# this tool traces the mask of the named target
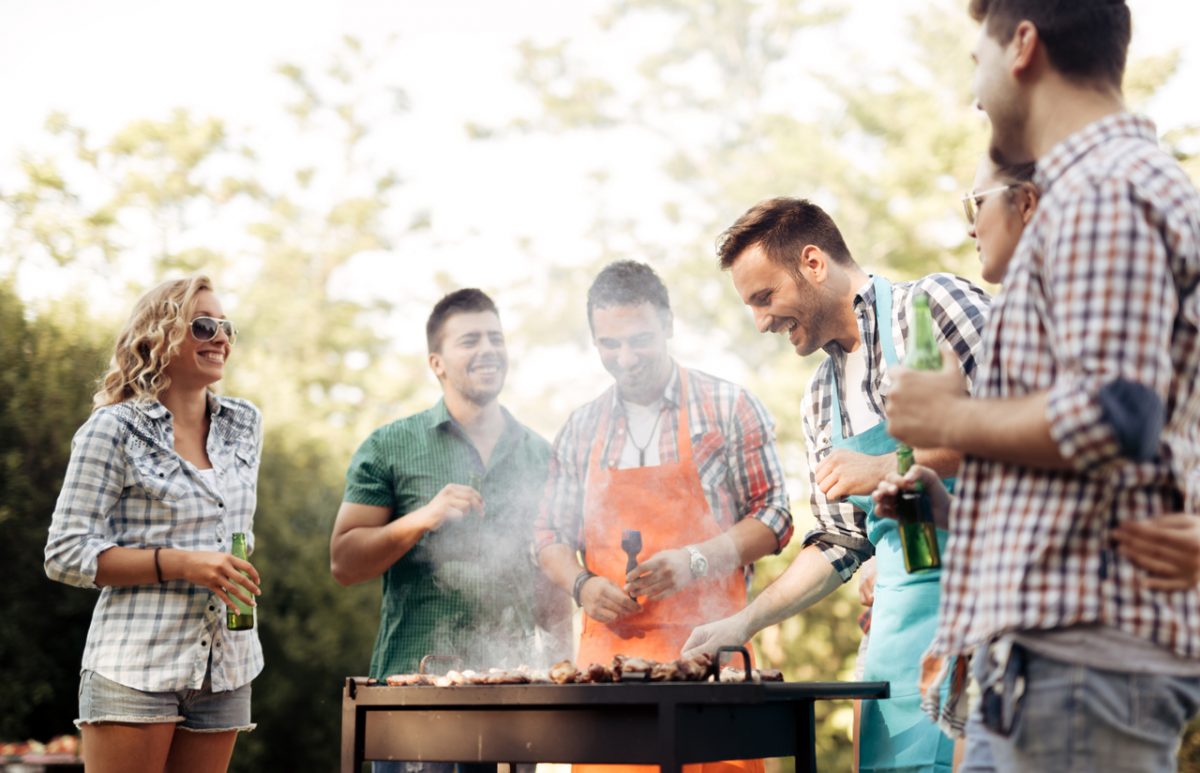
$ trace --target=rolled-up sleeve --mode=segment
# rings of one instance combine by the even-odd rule
[[[107,536],[105,521],[124,491],[126,475],[122,425],[118,418],[105,410],[94,413],[75,434],[64,482],[53,514],[44,556],[44,568],[49,579],[77,587],[94,588],[99,554],[117,545]]]
[[[584,481],[582,473],[587,460],[581,460],[580,442],[590,442],[591,438],[581,438],[582,410],[570,417],[558,434],[553,445],[545,488],[535,525],[534,536],[535,550],[539,552],[550,544],[565,544],[574,549],[580,548],[583,540]]]
[[[808,464],[811,509],[817,525],[805,535],[804,546],[817,545],[843,581],[848,581],[862,563],[873,555],[874,549],[867,537],[865,529],[865,514],[847,501],[829,501],[819,487],[815,478],[815,471],[822,456],[831,449],[818,444],[816,419],[821,413],[821,398],[817,384],[824,378],[828,379],[830,364],[827,360],[819,369],[805,393],[803,424]]]
[[[756,397],[742,390],[734,406],[733,419],[733,459],[731,463],[733,488],[739,504],[739,518],[755,518],[770,528],[777,538],[777,553],[790,542],[793,532],[793,519],[790,511],[785,479],[775,440],[774,424],[765,407]]]
[[[1075,192],[1055,215],[1060,221],[1053,242],[1044,245],[1047,271],[1056,289],[1056,305],[1047,311],[1054,325],[1055,357],[1061,368],[1048,395],[1047,420],[1061,454],[1078,472],[1105,475],[1128,461],[1150,461],[1157,454],[1172,374],[1171,352],[1173,325],[1179,302],[1161,233],[1148,219],[1150,208],[1140,203],[1126,181],[1107,180]]]

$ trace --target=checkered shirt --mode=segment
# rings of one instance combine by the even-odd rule
[[[864,381],[851,387],[845,384],[846,353],[836,344],[830,346],[830,356],[820,364],[804,395],[803,428],[808,458],[810,501],[817,526],[805,536],[804,545],[816,544],[845,582],[874,551],[866,533],[866,514],[845,498],[830,502],[816,484],[815,469],[833,451],[832,396],[836,385],[841,384],[842,437],[852,435],[846,409],[846,388],[861,389],[873,414],[885,421],[884,399],[889,383],[876,316],[874,282],[857,294],[853,302],[866,361]],[[914,292],[928,295],[937,343],[950,343],[969,382],[975,378],[977,355],[981,350],[989,303],[988,294],[965,279],[940,272],[911,282],[893,283],[893,311],[887,327],[892,333],[897,356],[904,359]]]
[[[1114,550],[1113,527],[1182,508],[1186,473],[1194,470],[1200,453],[1200,340],[1197,335],[1200,313],[1200,196],[1177,163],[1158,146],[1152,123],[1122,112],[1102,119],[1069,136],[1040,160],[1036,181],[1044,193],[1036,217],[1025,231],[992,312],[975,393],[983,398],[1013,398],[1049,390],[1049,429],[1070,470],[1051,471],[968,456],[963,466],[943,575],[939,630],[930,651],[933,655],[958,654],[1005,633],[1094,623],[1117,628],[1156,643],[1184,657],[1200,657],[1200,592],[1166,593],[1144,588],[1138,569]],[[1123,438],[1103,397],[1117,383],[1137,385],[1146,401],[1160,400],[1166,421],[1142,461],[1122,450]]]
[[[253,550],[253,521],[261,444],[261,414],[247,401],[209,395],[211,423],[206,448],[216,476],[215,486],[174,451],[172,417],[163,404],[126,402],[97,409],[75,434],[65,479],[51,523],[45,553],[45,571],[51,579],[84,588],[94,588],[99,555],[113,546],[228,552],[233,532],[245,532]],[[233,690],[251,681],[264,666],[257,630],[228,631],[225,605],[206,588],[175,580],[134,586],[101,588],[87,637],[82,666],[126,686],[145,691],[170,691],[201,688],[211,658],[211,682],[213,691]]]
[[[757,518],[775,533],[781,550],[790,540],[793,528],[784,477],[775,442],[773,421],[760,401],[741,386],[689,368],[688,418],[694,459],[711,513],[724,530],[744,518]],[[536,527],[535,537],[537,549],[559,542],[578,550],[583,544],[585,480],[593,444],[603,422],[610,427],[602,451],[605,466],[617,467],[627,438],[625,411],[614,387],[610,387],[600,397],[573,412],[555,440],[550,472]],[[661,463],[677,462],[680,457],[675,443],[678,435],[680,383],[676,366],[664,394],[666,416],[658,443]]]

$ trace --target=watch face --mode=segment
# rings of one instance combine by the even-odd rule
[[[690,567],[693,576],[700,577],[706,574],[708,567],[707,558],[697,551],[694,550],[691,552]]]

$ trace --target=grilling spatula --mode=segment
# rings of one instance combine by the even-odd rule
[[[632,571],[638,564],[637,555],[642,550],[642,538],[639,530],[622,530],[621,546],[623,550],[627,555],[626,574]]]

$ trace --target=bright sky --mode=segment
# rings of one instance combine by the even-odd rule
[[[571,174],[594,149],[568,141],[551,143],[511,142],[496,153],[496,144],[470,142],[462,128],[465,121],[500,124],[519,113],[529,97],[515,89],[516,44],[527,37],[546,43],[566,36],[586,46],[599,40],[594,18],[602,0],[439,0],[435,2],[394,2],[355,0],[212,0],[202,3],[159,0],[0,0],[0,182],[9,180],[18,151],[39,143],[46,114],[59,109],[101,138],[135,118],[162,118],[176,105],[223,118],[233,127],[268,132],[285,94],[273,68],[284,61],[315,69],[325,65],[346,33],[380,46],[389,34],[398,38],[386,74],[410,92],[414,120],[396,143],[397,162],[406,177],[405,198],[428,204],[436,217],[428,234],[406,248],[428,255],[428,293],[435,269],[483,286],[511,284],[524,268],[517,241],[533,238],[539,253],[569,266],[588,256],[585,238],[597,206],[596,194],[583,173]],[[1200,3],[1171,0],[1131,0],[1135,21],[1134,57],[1182,46],[1184,70],[1149,110],[1162,129],[1200,120],[1194,95],[1200,93]],[[854,0],[852,16],[830,40],[831,49],[852,44],[886,62],[902,52],[900,13],[921,6],[924,0]],[[388,270],[389,256],[365,256],[341,278],[348,293],[370,293],[380,286],[379,275]],[[32,296],[68,290],[72,277],[42,265],[21,277],[21,290]],[[614,192],[629,211],[650,210],[644,187]],[[624,163],[637,169],[639,148],[631,146]],[[622,57],[606,51],[615,68]]]

